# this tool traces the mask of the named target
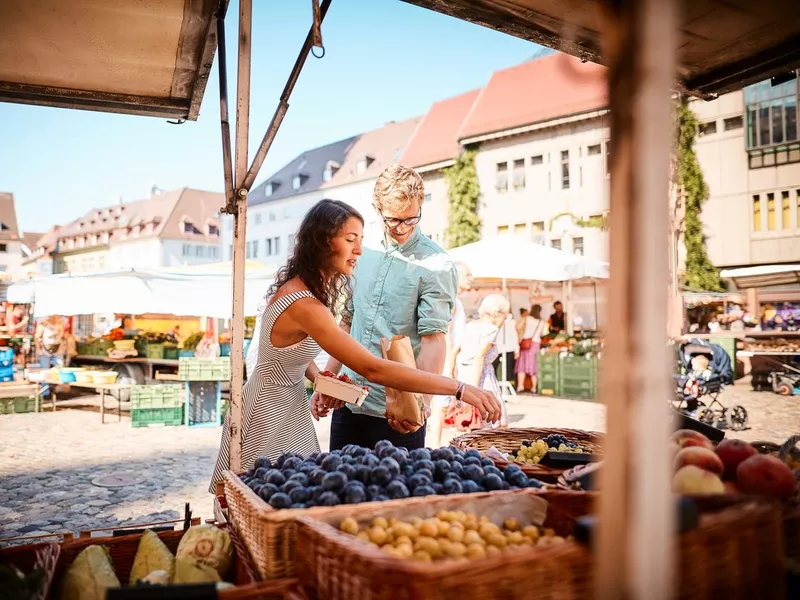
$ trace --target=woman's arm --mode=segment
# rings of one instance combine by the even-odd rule
[[[319,369],[313,360],[308,366],[305,372],[305,377],[313,383],[316,377],[319,372]]]
[[[339,327],[330,311],[315,299],[302,299],[293,303],[285,313],[303,331],[310,336],[329,354],[360,375],[375,383],[408,392],[446,396],[455,396],[460,384],[453,379],[407,367],[393,361],[385,360],[374,356]],[[500,417],[500,406],[492,394],[466,385],[461,400],[479,408],[492,423]]]

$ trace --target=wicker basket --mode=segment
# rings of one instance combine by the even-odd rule
[[[60,552],[60,546],[56,543],[34,543],[24,545],[7,547],[0,550],[0,564],[9,563],[21,570],[26,575],[35,569],[42,569],[45,574],[44,582],[38,593],[30,596],[30,600],[44,600],[48,598]]]
[[[343,516],[300,518],[297,539],[297,564],[314,582],[318,597],[330,600],[382,600],[386,599],[423,600],[503,599],[514,600],[526,598],[557,599],[589,598],[592,594],[590,552],[586,547],[573,543],[508,552],[474,561],[445,561],[426,563],[394,558],[350,535],[339,532],[337,527]],[[362,524],[378,516],[404,518],[413,516],[428,517],[441,510],[464,510],[484,514],[499,523],[507,516],[524,517],[541,497],[548,501],[547,516],[543,526],[553,528],[558,534],[567,535],[572,532],[575,518],[589,512],[595,495],[569,492],[540,492],[528,489],[521,490],[408,499],[392,508],[385,503],[359,507],[358,512],[350,515]]]
[[[334,600],[356,599],[363,600],[405,599],[409,600],[520,599],[525,598],[571,600],[585,599],[593,595],[594,560],[588,548],[573,541],[556,547],[533,548],[476,561],[460,562],[420,563],[391,557],[351,536],[337,531],[340,517],[300,518],[297,544],[298,568],[307,571],[314,580],[319,597]],[[784,598],[784,579],[781,552],[780,512],[775,505],[724,499],[720,502],[698,502],[702,514],[700,528],[683,534],[678,542],[679,566],[677,598],[684,600],[713,600],[719,598]],[[361,523],[376,516],[428,516],[442,509],[455,509],[483,495],[484,513],[493,517],[502,496],[512,497],[516,503],[523,503],[526,497],[544,497],[549,503],[546,525],[565,535],[572,530],[575,517],[589,512],[596,494],[556,491],[521,490],[480,495],[442,497],[405,501],[405,506],[391,510],[386,505],[359,511],[354,517]]]
[[[523,441],[541,438],[551,434],[560,434],[565,436],[568,440],[576,442],[589,451],[596,454],[600,452],[603,434],[572,429],[542,428],[513,428],[511,429],[483,429],[458,436],[452,442],[455,446],[463,450],[475,449],[484,453],[494,446],[498,450],[505,453],[518,449]],[[549,482],[555,483],[564,470],[538,465],[513,463],[519,465],[525,474]],[[509,462],[492,458],[496,465],[501,468],[505,467]]]

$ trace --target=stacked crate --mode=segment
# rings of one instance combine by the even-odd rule
[[[561,395],[568,397],[591,399],[595,398],[597,393],[598,359],[596,355],[575,356],[571,355],[562,355],[560,367]]]
[[[225,381],[230,379],[231,369],[230,357],[222,357],[214,359],[203,359],[191,357],[181,357],[179,360],[179,369],[178,371],[179,379],[183,381]]]
[[[229,380],[231,373],[230,357],[222,357],[214,359],[202,359],[182,356],[179,360],[179,379],[185,381],[186,399],[186,423],[188,427],[207,426],[217,426],[222,423],[221,382]]]
[[[546,351],[539,353],[537,371],[538,371],[537,380],[538,393],[541,395],[558,396],[561,392],[561,384],[560,371],[561,363],[559,354],[551,353]]]
[[[131,406],[131,421],[133,427],[166,426],[175,426],[184,424],[184,413],[185,397],[184,384],[156,384],[135,386],[131,388],[130,396]]]
[[[5,347],[0,349],[0,382],[12,382],[14,379],[14,351],[10,348]]]

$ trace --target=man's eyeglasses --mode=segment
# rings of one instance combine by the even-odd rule
[[[384,217],[382,212],[380,213],[382,219],[387,226],[391,229],[395,229],[401,225],[405,225],[408,227],[413,227],[417,225],[420,221],[422,216],[422,208],[420,208],[420,213],[416,216],[404,219],[392,218]]]

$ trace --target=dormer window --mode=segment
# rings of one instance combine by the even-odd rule
[[[358,173],[362,173],[366,171],[369,166],[374,162],[374,158],[368,155],[361,158],[358,162],[357,167]]]
[[[5,223],[1,222],[0,223],[0,231],[7,231],[10,229]]]
[[[268,197],[272,196],[277,190],[280,186],[280,182],[276,181],[270,181],[265,188],[265,196]]]
[[[183,232],[186,233],[194,233],[195,231],[194,225],[189,221],[183,221]]]
[[[219,228],[217,225],[213,224],[209,224],[208,227],[208,235],[211,236],[218,236],[219,234]]]
[[[333,161],[328,161],[325,168],[323,172],[323,181],[326,182],[330,181],[335,174],[339,170],[340,166],[337,162]]]
[[[297,191],[303,184],[307,180],[308,176],[301,173],[297,173],[293,178],[292,183],[292,188]]]

